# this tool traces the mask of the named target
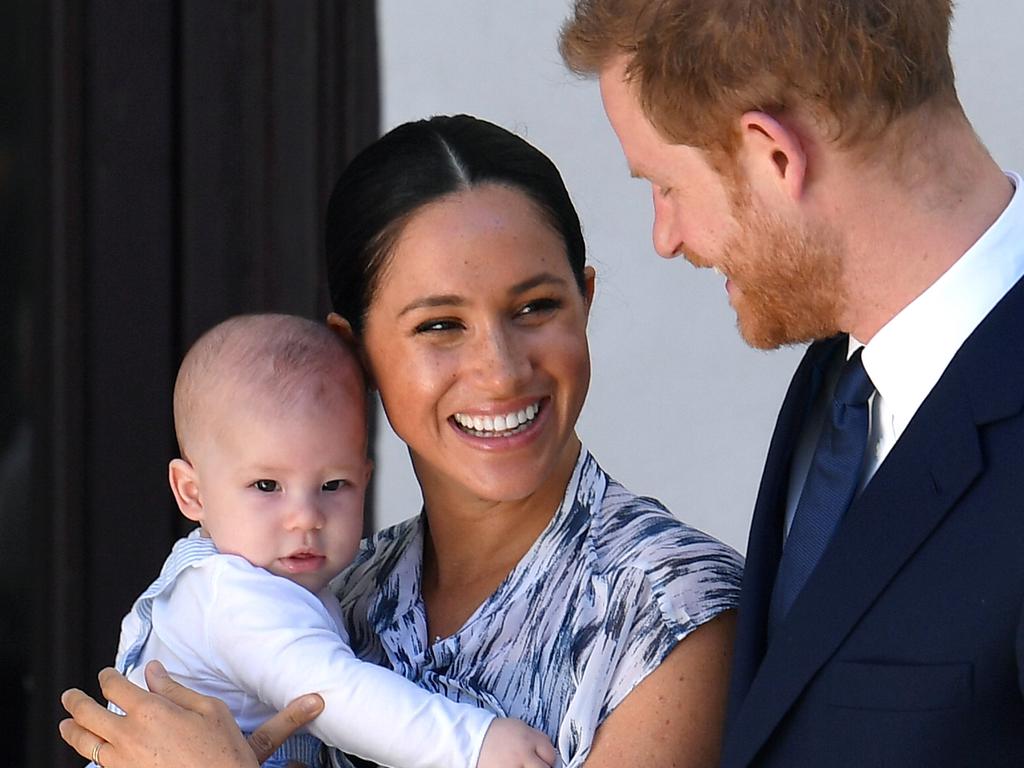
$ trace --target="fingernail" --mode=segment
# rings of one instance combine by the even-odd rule
[[[164,678],[168,677],[168,673],[161,663],[157,661],[151,661],[146,668],[149,674],[157,678]]]
[[[322,707],[320,698],[317,696],[307,696],[303,698],[301,705],[302,711],[306,714],[313,714],[319,712]]]

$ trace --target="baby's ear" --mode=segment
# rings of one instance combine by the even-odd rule
[[[170,461],[168,473],[170,487],[180,510],[185,517],[199,523],[203,522],[204,513],[197,475],[192,465],[183,459],[177,458]]]

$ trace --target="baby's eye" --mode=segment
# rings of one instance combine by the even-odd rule
[[[260,479],[251,484],[258,490],[265,493],[271,493],[277,491],[280,487],[277,481],[269,479]]]
[[[322,486],[322,491],[329,492],[336,491],[348,484],[343,479],[336,479],[325,482]]]

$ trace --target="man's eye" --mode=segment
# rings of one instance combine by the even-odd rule
[[[341,479],[326,481],[322,486],[322,491],[331,492],[336,491],[347,485],[346,481]]]
[[[264,493],[271,493],[279,490],[279,486],[276,481],[268,479],[261,479],[254,482],[251,486]]]

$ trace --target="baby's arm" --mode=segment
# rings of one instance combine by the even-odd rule
[[[325,710],[310,726],[310,731],[326,743],[378,763],[399,768],[425,768],[459,766],[470,768],[516,768],[554,764],[536,755],[554,756],[547,738],[516,720],[496,719],[492,713],[427,692],[392,671],[358,660],[337,630],[333,620],[318,599],[302,587],[231,558],[220,570],[207,614],[206,639],[210,661],[216,660],[226,678],[277,710],[302,693],[318,692],[325,700]]]

